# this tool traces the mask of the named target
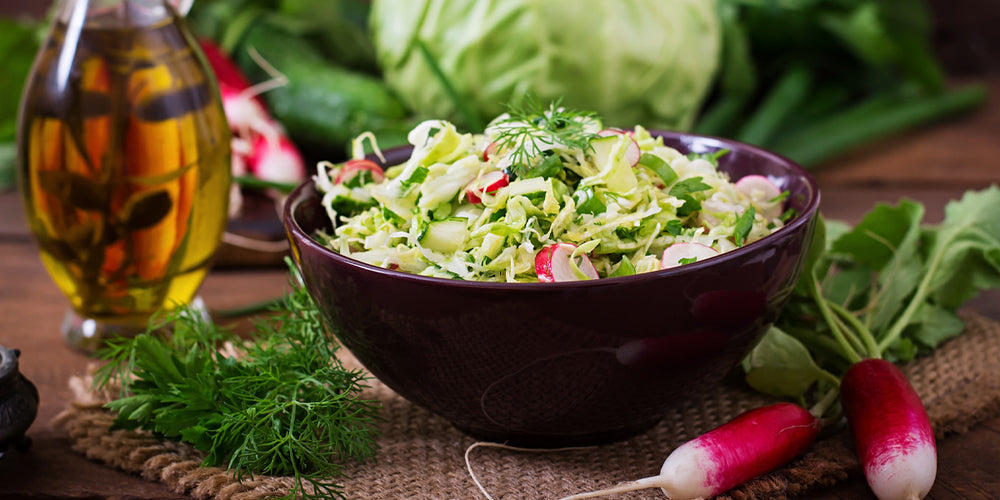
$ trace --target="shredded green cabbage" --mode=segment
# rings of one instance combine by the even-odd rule
[[[407,137],[415,149],[405,163],[387,168],[381,183],[365,176],[363,182],[336,183],[337,174],[345,164],[320,163],[315,182],[334,227],[333,234],[323,234],[320,239],[332,250],[373,265],[426,276],[482,281],[536,282],[535,256],[544,246],[561,242],[578,246],[574,256],[587,254],[601,278],[660,270],[663,251],[676,242],[697,242],[723,253],[764,237],[782,226],[781,199],[761,199],[758,193],[741,193],[717,166],[716,155],[683,155],[641,126],[617,133],[603,133],[600,119],[587,115],[571,116],[586,139],[586,147],[571,146],[553,134],[531,133],[527,145],[509,142],[511,127],[534,126],[504,115],[494,120],[483,134],[460,133],[451,122],[436,120],[422,122]],[[468,191],[492,171],[502,171],[509,183],[491,193],[479,191],[480,203],[471,203]],[[366,133],[355,140],[353,156],[364,157],[363,141],[367,141],[381,158],[375,138]],[[642,159],[633,166],[627,150],[637,143]],[[559,110],[549,110],[542,119],[550,118]],[[507,144],[507,149],[495,150],[497,144]]]

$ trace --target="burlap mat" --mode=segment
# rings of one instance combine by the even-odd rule
[[[770,402],[759,394],[732,387],[724,387],[670,411],[658,427],[624,442],[583,449],[528,453],[480,446],[468,453],[473,472],[494,499],[553,499],[577,492],[598,489],[623,481],[657,474],[663,461],[673,448],[747,409]],[[466,468],[465,451],[475,442],[442,419],[412,404],[373,379],[369,396],[382,400],[384,421],[377,461],[348,467],[351,478],[343,482],[347,499],[474,499],[483,497]],[[173,491],[200,499],[253,500],[286,494],[290,483],[287,478],[259,477],[239,483],[223,469],[200,466],[202,456],[187,445],[159,441],[145,433],[107,430],[114,416],[101,407],[105,396],[91,393],[86,375],[69,381],[78,397],[53,422],[69,433],[74,449],[90,458],[169,486]],[[925,403],[938,437],[966,431],[970,426],[1000,413],[1000,323],[966,312],[966,333],[939,348],[932,356],[916,361],[903,368]],[[838,483],[858,468],[846,430],[842,429],[822,438],[805,456],[781,470],[746,484],[722,499],[786,498]],[[614,498],[664,498],[658,489],[619,495]]]

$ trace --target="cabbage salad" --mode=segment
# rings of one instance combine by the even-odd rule
[[[407,162],[382,170],[373,162],[364,159],[366,141],[379,158],[384,158],[372,133],[364,133],[353,141],[353,159],[339,164],[321,162],[314,180],[335,230],[318,236],[332,250],[373,265],[426,276],[481,281],[528,282],[602,278],[647,272],[710,258],[764,237],[779,228],[792,215],[783,211],[785,194],[763,176],[750,176],[735,184],[717,168],[717,158],[726,153],[682,155],[640,125],[631,130],[607,129],[594,114],[569,111],[553,105],[532,111],[507,113],[493,120],[482,134],[462,133],[447,121],[433,120],[420,123],[407,136],[414,149]]]

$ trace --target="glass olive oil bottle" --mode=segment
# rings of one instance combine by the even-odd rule
[[[37,240],[44,264],[73,307],[63,331],[70,343],[89,350],[86,339],[143,330],[153,312],[192,301],[205,276],[225,228],[230,184],[230,134],[214,76],[178,12],[166,0],[64,0],[48,37],[37,57],[22,97],[18,136],[19,185],[29,225]]]

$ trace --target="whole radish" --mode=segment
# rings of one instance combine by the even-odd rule
[[[747,411],[728,422],[676,448],[665,460],[659,475],[625,483],[606,489],[572,495],[561,500],[583,499],[648,488],[660,488],[672,500],[695,500],[720,494],[751,479],[769,472],[787,463],[808,449],[816,439],[820,428],[819,420],[806,409],[792,403],[779,403]]]
[[[904,374],[893,363],[880,359],[865,359],[851,366],[842,379],[840,397],[855,440],[856,451],[861,461],[868,484],[879,500],[915,500],[925,498],[934,483],[937,466],[936,447],[933,432],[924,406]]]
[[[307,175],[304,161],[300,153],[278,122],[270,116],[259,94],[283,83],[282,77],[253,86],[234,62],[212,40],[202,39],[200,45],[205,56],[217,78],[225,113],[233,135],[232,168],[234,175],[243,175],[248,169],[255,177],[268,181],[295,184],[304,180]]]

